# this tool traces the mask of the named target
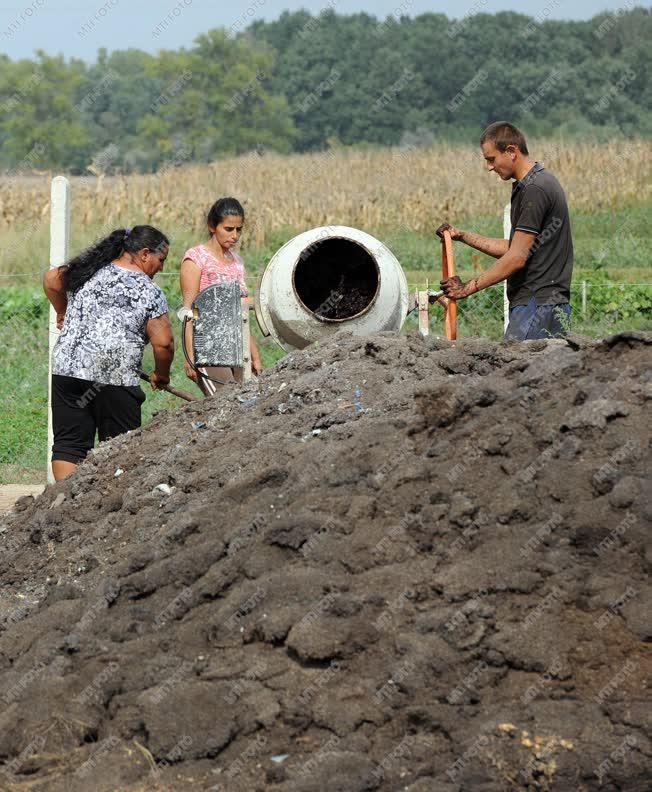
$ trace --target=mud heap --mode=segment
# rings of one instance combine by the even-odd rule
[[[156,416],[150,426],[102,446],[71,479],[49,488],[38,499],[24,498],[0,524],[0,763],[0,788],[40,790],[270,790],[274,792],[360,792],[364,790],[644,790],[652,770],[645,683],[650,635],[650,565],[649,400],[652,396],[651,337],[630,332],[596,343],[584,339],[504,345],[473,339],[457,343],[384,334],[362,339],[341,332],[326,344],[290,355],[250,386]]]

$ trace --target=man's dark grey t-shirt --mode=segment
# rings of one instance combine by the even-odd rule
[[[514,183],[512,190],[510,244],[516,229],[536,234],[525,267],[512,274],[507,280],[507,293],[510,306],[527,304],[533,296],[537,305],[569,303],[573,261],[573,249],[568,209],[564,192],[557,179],[538,162],[531,169],[521,180]]]

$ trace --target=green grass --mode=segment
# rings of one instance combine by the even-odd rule
[[[46,409],[47,401],[47,329],[41,296],[36,291],[24,290],[24,312],[19,309],[19,290],[13,289],[7,300],[1,305],[6,311],[1,322],[3,343],[0,359],[0,397],[3,407],[2,424],[0,428],[0,483],[17,483],[24,480],[21,470],[45,470],[47,435]],[[32,478],[32,483],[38,483],[42,477]]]

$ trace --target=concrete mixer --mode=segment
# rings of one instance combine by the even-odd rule
[[[408,310],[409,298],[407,281],[398,261],[388,248],[372,236],[360,230],[344,226],[330,226],[311,229],[291,239],[273,256],[262,276],[256,294],[256,315],[263,334],[271,336],[285,350],[300,349],[335,332],[345,326],[357,334],[363,335],[383,330],[400,330]]]
[[[345,327],[360,336],[386,330],[399,331],[408,313],[418,308],[420,330],[424,336],[428,334],[428,306],[441,297],[442,292],[421,291],[410,295],[405,274],[399,262],[387,246],[366,232],[346,226],[328,226],[311,229],[296,236],[279,249],[265,269],[256,292],[255,308],[258,323],[264,335],[270,336],[286,351],[300,349]],[[444,278],[454,274],[451,243],[449,234],[442,242],[442,271]],[[446,306],[445,328],[448,338],[455,338],[453,306]]]
[[[356,334],[364,335],[384,330],[399,331],[411,306],[407,280],[399,262],[386,245],[364,231],[344,226],[329,226],[311,229],[291,239],[271,259],[262,276],[256,294],[256,316],[262,332],[271,337],[286,350],[300,349],[345,327]]]

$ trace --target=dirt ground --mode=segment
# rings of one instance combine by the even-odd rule
[[[651,587],[649,411],[652,392],[651,335],[629,333],[607,339],[499,344],[471,338],[457,343],[385,333],[362,339],[341,332],[326,343],[289,355],[254,383],[155,417],[149,426],[101,446],[72,478],[21,500],[0,524],[0,789],[58,792],[121,790],[185,790],[298,792],[560,790],[647,790],[652,770],[649,691]]]

